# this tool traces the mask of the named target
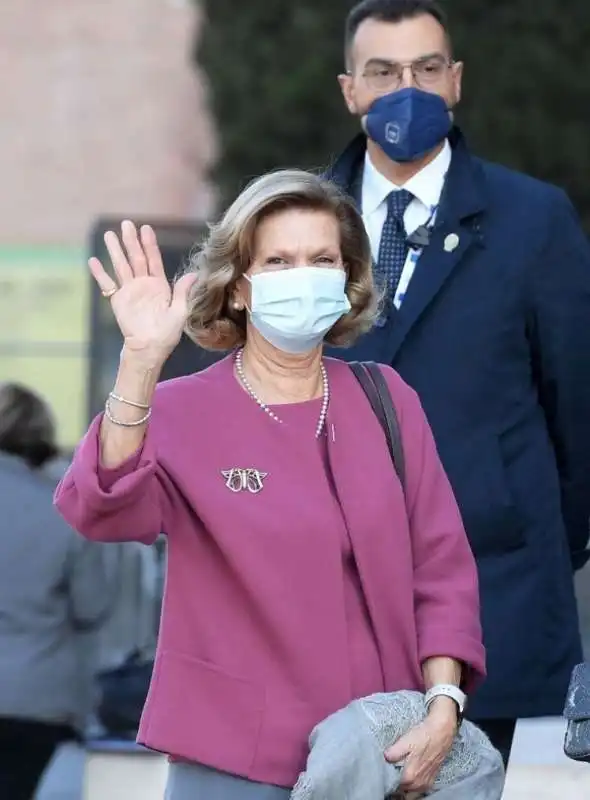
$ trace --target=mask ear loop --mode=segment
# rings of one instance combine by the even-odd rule
[[[234,299],[232,303],[232,307],[237,311],[245,311],[251,316],[252,312],[248,305],[248,304],[244,297],[243,303],[243,307],[239,302],[239,301]],[[252,281],[248,275],[244,274],[242,277],[247,280],[252,287]]]

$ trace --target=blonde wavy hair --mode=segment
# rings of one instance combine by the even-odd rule
[[[272,214],[292,209],[316,210],[331,213],[339,223],[341,253],[347,277],[345,289],[351,305],[350,311],[336,322],[324,339],[328,344],[346,346],[372,327],[378,310],[378,296],[373,282],[371,248],[362,220],[352,201],[333,184],[312,173],[300,170],[280,170],[265,175],[251,182],[226,211],[219,222],[210,226],[207,239],[191,258],[187,271],[198,273],[190,295],[190,309],[185,329],[188,336],[202,347],[211,350],[230,350],[245,343],[246,335],[247,311],[234,309],[232,302],[238,281],[249,268],[254,257],[255,232],[261,221]]]

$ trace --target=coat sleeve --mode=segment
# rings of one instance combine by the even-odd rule
[[[532,262],[528,295],[531,299],[528,329],[531,351],[531,362],[538,394],[554,449],[559,475],[563,514],[574,569],[581,568],[589,558],[587,547],[589,535],[590,505],[590,244],[581,227],[571,203],[563,192],[556,190],[546,228],[548,236],[543,251]]]
[[[70,467],[57,487],[54,500],[58,510],[67,522],[85,538],[99,542],[123,542],[136,541],[152,545],[163,530],[163,492],[156,475],[156,457],[152,434],[149,425],[142,447],[122,465],[114,470],[106,470],[100,465],[99,450],[99,434],[102,415],[99,415],[93,422],[77,449]]]
[[[390,377],[390,386],[399,416],[406,467],[406,501],[412,544],[414,567],[414,607],[420,663],[434,656],[447,656],[464,664],[463,685],[469,692],[485,675],[485,652],[482,641],[478,579],[476,565],[451,486],[438,455],[433,435],[417,395],[393,373]]]

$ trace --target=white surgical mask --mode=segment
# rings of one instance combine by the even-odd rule
[[[250,316],[252,324],[267,341],[282,351],[297,354],[308,352],[321,343],[325,335],[341,317],[352,308],[345,292],[346,275],[343,269],[306,266],[259,273],[247,278],[251,284],[251,301]]]

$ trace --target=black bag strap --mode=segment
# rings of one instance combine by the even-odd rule
[[[378,365],[373,362],[350,362],[350,367],[366,395],[368,400],[384,431],[393,464],[403,489],[405,492],[405,460],[400,428],[397,413],[386,381]]]

